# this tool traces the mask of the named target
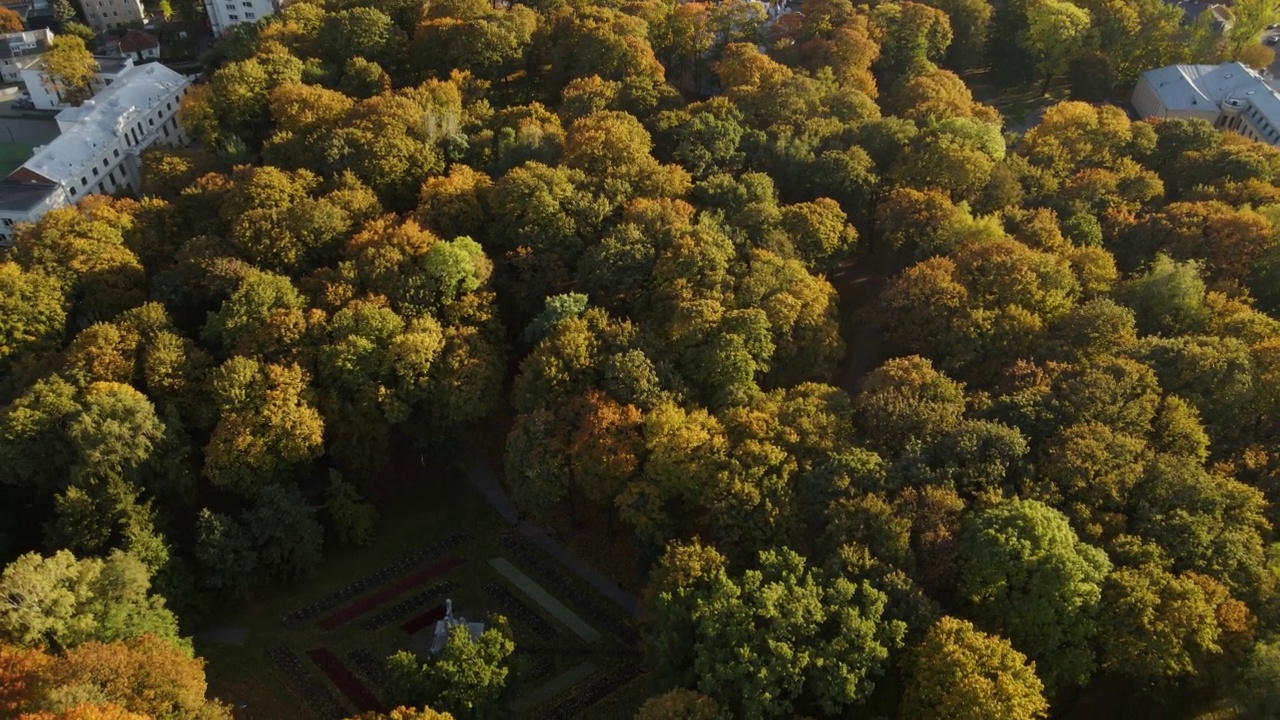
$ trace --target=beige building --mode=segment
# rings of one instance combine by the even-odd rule
[[[1143,73],[1136,86],[1131,101],[1140,117],[1157,119],[1178,118],[1195,118],[1204,120],[1220,130],[1234,132],[1274,146],[1280,146],[1280,94],[1269,78],[1237,62],[1216,65],[1173,65]]]
[[[89,25],[95,30],[101,33],[113,28],[128,24],[132,22],[142,22],[144,18],[143,8],[140,0],[82,0],[83,9]]]

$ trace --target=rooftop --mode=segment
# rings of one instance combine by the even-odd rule
[[[22,32],[0,35],[0,58],[9,58],[40,54],[48,50],[53,34],[47,29]]]
[[[137,29],[128,32],[118,40],[118,46],[120,51],[126,53],[138,52],[151,49],[158,48],[160,44],[159,39],[154,35]]]
[[[6,211],[16,213],[26,213],[40,204],[58,189],[58,185],[50,182],[40,182],[36,181],[24,182],[8,180],[0,180],[0,211]]]
[[[104,74],[115,75],[121,73],[128,68],[132,61],[132,58],[114,56],[100,55],[93,56],[99,67],[98,74]]]
[[[68,183],[80,177],[85,166],[110,148],[118,145],[121,132],[139,115],[146,113],[165,97],[182,87],[186,80],[184,76],[158,63],[128,68],[115,82],[78,107],[64,109],[56,118],[64,132],[47,145],[41,147],[23,167],[60,183]]]
[[[1280,100],[1276,90],[1266,78],[1241,63],[1233,62],[1216,65],[1173,65],[1145,72],[1144,77],[1159,96],[1162,103],[1171,112],[1216,112],[1223,103],[1230,100],[1247,101],[1266,114],[1280,119]]]

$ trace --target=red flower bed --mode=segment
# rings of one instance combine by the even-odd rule
[[[463,564],[463,558],[454,556],[409,575],[369,596],[364,598],[321,619],[318,624],[323,630],[332,630],[416,587],[426,583],[434,578]]]
[[[377,697],[344,665],[338,656],[325,646],[307,651],[307,655],[320,669],[329,680],[361,711],[371,711],[384,712],[384,707]]]
[[[445,614],[445,606],[439,605],[413,618],[400,626],[403,631],[410,634],[414,634],[444,618]]]

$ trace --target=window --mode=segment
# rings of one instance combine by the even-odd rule
[[[102,163],[104,168],[109,166],[109,161],[107,158],[103,158],[103,159]]]
[[[82,187],[83,187],[88,185],[87,180],[85,177],[80,178]]]
[[[77,189],[73,187],[74,188],[70,188],[70,193],[73,197],[77,195]]]
[[[252,9],[253,7],[253,3],[251,2],[242,2],[241,4],[243,7]]]
[[[113,155],[115,158],[119,158],[120,154],[118,148],[117,148],[113,150]]]
[[[99,172],[98,168],[94,167],[93,169],[92,167],[92,173],[94,177],[95,177],[99,176]]]
[[[149,118],[148,120],[148,124],[150,127],[154,127],[154,118]]]
[[[166,105],[166,110],[172,110],[172,106],[171,102],[167,102]]]
[[[233,3],[226,3],[226,8],[229,10],[235,10],[236,8],[235,4]]]
[[[158,111],[158,117],[162,120],[164,116],[164,112],[162,111]]]
[[[246,12],[245,15],[246,19],[254,19],[256,15],[252,12]]]
[[[230,20],[237,21],[239,20],[239,16],[234,14],[229,14],[228,17]]]
[[[11,227],[13,224],[13,220],[9,218],[4,218],[3,221],[3,225],[6,227]]]

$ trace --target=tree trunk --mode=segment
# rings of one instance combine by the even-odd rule
[[[1046,75],[1040,94],[1042,97],[1046,95],[1050,85],[1054,77],[1052,73]]]

